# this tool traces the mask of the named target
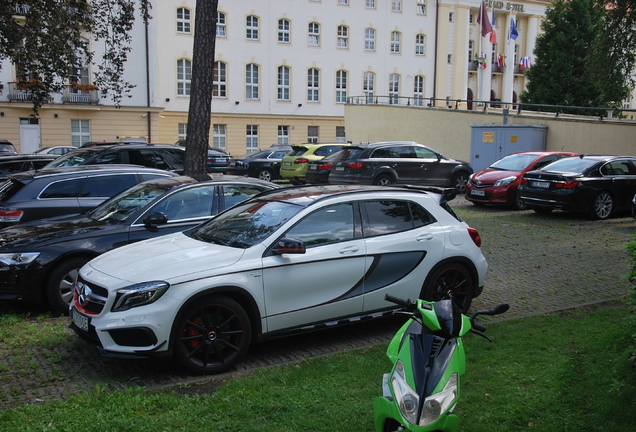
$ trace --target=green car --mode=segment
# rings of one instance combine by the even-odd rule
[[[305,183],[305,178],[308,168],[308,162],[318,160],[339,151],[349,144],[343,143],[327,143],[323,144],[307,144],[293,145],[291,150],[282,160],[280,171],[282,178],[289,181],[293,184],[301,184]]]

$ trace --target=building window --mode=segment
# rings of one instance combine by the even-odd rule
[[[213,75],[213,98],[226,98],[227,96],[226,92],[227,88],[227,65],[223,62],[217,61],[214,68]]]
[[[492,44],[491,63],[491,67],[493,67],[496,65],[497,53],[496,55],[497,50],[497,46],[496,44]]]
[[[220,38],[225,38],[227,34],[226,31],[226,14],[222,12],[217,12],[217,13],[216,36]]]
[[[473,14],[469,14],[469,24],[473,24],[474,22],[474,16]]]
[[[308,102],[319,102],[320,80],[320,73],[318,69],[314,68],[310,68],[308,71],[307,90],[307,98]]]
[[[178,59],[177,62],[177,96],[190,96],[191,78],[191,71],[192,73],[191,61],[184,59]]]
[[[315,144],[319,142],[319,127],[317,126],[308,126],[308,133],[307,142]]]
[[[81,83],[90,84],[91,82],[89,64],[86,55],[82,51],[78,50],[75,54],[73,60],[79,66],[74,69],[74,73],[69,77],[69,82],[74,83]],[[70,87],[69,89],[69,93],[78,94],[83,94],[84,92],[78,88]],[[81,40],[85,46],[89,46],[89,40],[82,37]]]
[[[258,150],[259,146],[258,135],[258,125],[246,125],[246,153],[248,154],[253,153]]]
[[[76,147],[80,147],[83,144],[91,141],[90,134],[90,120],[71,120],[71,144]]]
[[[343,126],[336,126],[336,142],[339,143],[344,143],[346,142],[345,131],[345,127]]]
[[[339,25],[338,28],[337,43],[337,47],[340,49],[348,49],[348,27],[343,25]]]
[[[213,147],[224,149],[226,148],[226,124],[213,124]]]
[[[308,42],[309,46],[320,46],[320,24],[319,24],[315,22],[311,22],[308,26]]]
[[[187,138],[187,123],[178,123],[178,139],[179,141],[186,140]]]
[[[417,0],[417,14],[420,15],[426,15],[426,0]]]
[[[246,86],[246,99],[251,100],[259,100],[259,69],[258,65],[254,64],[248,64],[246,67],[246,80],[245,78]]]
[[[449,65],[452,64],[452,54],[448,54],[447,57],[447,62]]]
[[[259,40],[259,28],[258,17],[252,15],[248,15],[246,19],[246,36],[247,40],[255,41]]]
[[[513,64],[515,68],[517,68],[519,64],[519,58],[518,54],[519,52],[519,45],[517,44],[515,44],[514,51],[514,62]]]
[[[279,66],[278,69],[277,99],[280,101],[290,101],[290,68],[286,66]]]
[[[186,8],[177,8],[177,32],[184,34],[191,34],[191,17],[190,10]]]
[[[454,12],[449,12],[449,22],[452,23],[454,22]]]
[[[363,80],[363,92],[367,103],[373,103],[374,92],[374,88],[375,74],[372,72],[365,72]]]
[[[289,44],[290,42],[290,21],[287,19],[280,19],[278,22],[278,42],[281,43]]]
[[[338,5],[348,6],[349,4],[349,0],[338,0]]]
[[[473,40],[469,40],[468,47],[468,60],[469,64],[473,62],[474,60],[474,44],[475,44]]]
[[[289,145],[289,126],[284,125],[282,126],[278,126],[278,136],[277,143],[280,145]]]
[[[336,71],[336,103],[347,103],[347,72],[343,70]]]
[[[366,29],[365,30],[365,51],[375,51],[375,37],[376,33],[374,29],[368,28]]]
[[[425,48],[426,38],[424,34],[418,34],[416,35],[415,48],[415,54],[418,56],[424,56],[426,52]]]
[[[394,12],[401,12],[402,10],[402,1],[400,0],[391,0],[391,11]]]
[[[423,106],[424,90],[424,77],[420,75],[416,75],[414,81],[414,106]]]
[[[398,104],[399,94],[400,76],[397,74],[391,74],[389,78],[389,103],[394,104]]]
[[[395,54],[399,54],[400,53],[400,49],[401,33],[394,30],[391,34],[391,53]]]
[[[376,8],[376,4],[375,0],[366,0],[365,7],[366,5],[366,8],[374,9]]]

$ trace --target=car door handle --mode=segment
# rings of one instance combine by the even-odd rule
[[[351,254],[357,252],[359,249],[359,247],[355,246],[349,246],[340,250],[339,253],[344,255],[345,254]]]
[[[433,234],[429,233],[426,233],[416,237],[417,242],[418,241],[426,241],[431,240],[434,238]]]

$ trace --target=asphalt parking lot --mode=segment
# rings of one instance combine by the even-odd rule
[[[468,224],[478,229],[483,239],[482,249],[489,263],[484,293],[473,302],[472,309],[479,309],[505,302],[511,305],[510,311],[496,320],[510,319],[621,299],[631,287],[626,277],[630,267],[624,244],[633,236],[636,222],[625,213],[603,221],[591,221],[584,217],[562,212],[542,216],[531,211],[518,211],[474,206],[462,198],[456,198],[451,205]],[[54,399],[64,399],[83,391],[92,390],[97,385],[110,390],[117,390],[129,386],[140,386],[150,389],[156,389],[210,381],[211,377],[188,375],[168,361],[144,360],[118,360],[101,358],[94,348],[77,340],[71,331],[67,329],[59,346],[44,346],[35,342],[27,349],[32,368],[26,368],[23,361],[10,356],[0,359],[0,408],[5,409],[28,403],[37,403]],[[398,318],[384,320],[276,340],[254,347],[237,369],[225,375],[229,375],[298,361],[303,359],[387,342],[400,324]],[[42,326],[68,318],[53,318],[38,322]],[[0,341],[0,353],[7,352],[4,341]],[[0,314],[8,307],[0,302]]]

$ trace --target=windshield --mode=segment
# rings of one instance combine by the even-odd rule
[[[53,161],[47,165],[47,168],[59,167],[76,166],[81,165],[87,160],[102,150],[95,148],[87,148],[89,149],[77,150],[73,151],[61,156]]]
[[[578,157],[572,157],[568,158],[564,158],[556,161],[542,168],[543,171],[558,172],[571,172],[582,173],[590,167],[598,163],[600,161],[596,159],[582,159]]]
[[[525,154],[516,154],[507,156],[492,164],[489,168],[490,169],[509,171],[522,171],[532,163],[537,157],[537,155]]]
[[[154,201],[175,186],[173,182],[165,183],[159,183],[151,182],[149,183],[141,183],[126,190],[106,201],[88,213],[89,218],[109,223],[118,223],[126,219],[138,210]]]
[[[342,150],[342,153],[340,159],[345,160],[351,160],[359,158],[362,153],[365,149],[358,147],[352,147],[350,148],[346,148]]]
[[[247,248],[260,243],[300,211],[304,208],[297,205],[276,201],[264,201],[256,200],[244,203],[234,207],[206,223],[185,233],[191,237],[205,242],[219,244],[239,248]]]

